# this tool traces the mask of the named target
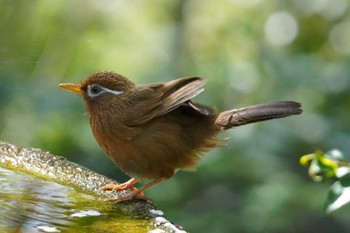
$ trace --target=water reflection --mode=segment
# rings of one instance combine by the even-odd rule
[[[93,209],[93,198],[84,194],[79,194],[75,193],[73,188],[66,187],[56,183],[48,182],[36,179],[28,175],[18,173],[0,168],[0,231],[11,232],[19,231],[20,232],[34,232],[38,231],[51,232],[59,232],[65,228],[74,226],[76,221],[73,217],[75,212],[80,213],[85,210],[88,213],[92,212],[94,216],[100,215],[98,210],[93,210],[89,210],[89,198],[91,201],[90,208]],[[84,205],[80,202],[84,199]],[[85,216],[91,217],[90,214]]]
[[[67,212],[74,207],[75,201],[69,194],[73,189],[58,184],[39,180],[27,175],[18,173],[0,168],[0,175],[1,179],[0,188],[0,195],[1,199],[0,204],[0,229],[19,230],[22,232],[33,232],[33,230],[40,226],[69,226],[74,222],[67,218]]]
[[[151,232],[157,229],[161,224],[139,216],[130,216],[130,213],[122,210],[128,205],[112,205],[106,202],[100,201],[95,197],[78,192],[72,188],[55,183],[41,180],[28,175],[4,169],[0,167],[0,232],[86,232],[90,231],[97,232]],[[151,214],[157,216],[163,216],[162,212],[158,210],[152,210]],[[167,228],[172,224],[168,221]],[[172,225],[171,229],[176,227]]]

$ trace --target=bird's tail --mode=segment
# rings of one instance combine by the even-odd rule
[[[257,105],[236,109],[226,111],[219,113],[215,121],[215,124],[223,129],[229,129],[229,128],[256,122],[279,118],[287,117],[293,115],[299,115],[302,111],[301,104],[296,102],[290,101],[279,101],[281,102],[276,102],[264,104]]]

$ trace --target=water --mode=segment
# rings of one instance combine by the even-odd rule
[[[158,229],[153,222],[141,217],[133,217],[126,214],[121,207],[99,200],[93,196],[78,192],[74,188],[63,186],[59,184],[38,179],[26,174],[18,173],[13,171],[0,168],[0,232],[87,232],[166,232]]]

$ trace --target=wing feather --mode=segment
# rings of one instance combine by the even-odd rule
[[[204,90],[205,80],[199,77],[188,77],[186,78],[182,78],[168,82],[162,83],[157,83],[140,85],[136,86],[134,91],[135,97],[138,101],[130,108],[128,108],[128,112],[124,113],[127,117],[125,123],[129,126],[134,126],[142,124],[156,117],[167,113],[178,107],[182,104],[190,100],[201,93]]]

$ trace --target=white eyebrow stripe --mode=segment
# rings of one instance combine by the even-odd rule
[[[125,92],[123,91],[111,90],[107,88],[101,86],[101,90],[102,89],[105,91],[115,95],[119,95]]]

